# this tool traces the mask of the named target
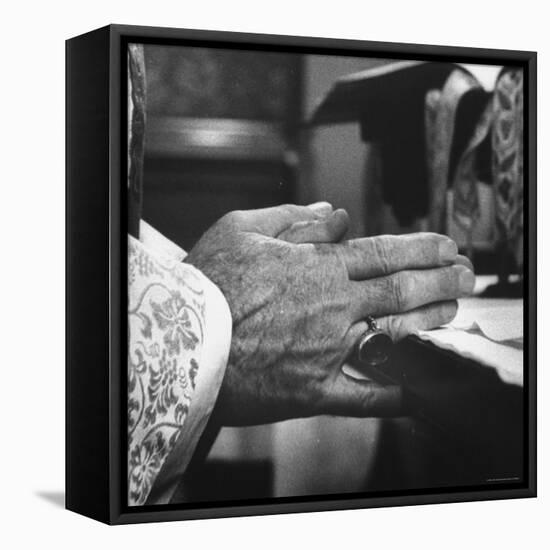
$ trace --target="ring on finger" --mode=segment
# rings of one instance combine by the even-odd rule
[[[374,318],[368,315],[365,320],[367,324],[368,328],[362,335],[357,342],[356,346],[358,359],[362,363],[369,366],[378,366],[386,363],[389,358],[393,344],[392,338],[386,333],[379,328]]]

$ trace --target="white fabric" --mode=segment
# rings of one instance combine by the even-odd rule
[[[459,301],[459,309],[456,317],[450,325],[456,329],[469,330],[477,328],[489,339],[500,342],[515,339],[523,338],[523,300],[519,299],[464,298]]]
[[[502,380],[511,384],[523,386],[523,351],[522,347],[523,329],[523,300],[488,299],[480,298],[459,299],[459,308],[456,318],[450,325],[430,331],[417,331],[419,337],[432,343],[437,346],[478,362],[486,366],[494,368]]]
[[[168,260],[182,262],[187,255],[187,252],[171,241],[150,225],[143,220],[140,220],[140,232],[139,239],[142,245],[148,249],[156,258],[164,258]]]

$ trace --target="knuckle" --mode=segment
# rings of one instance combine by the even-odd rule
[[[397,311],[403,311],[407,308],[408,302],[410,284],[408,276],[403,272],[400,272],[388,277],[388,293]]]
[[[220,220],[220,223],[228,227],[233,228],[238,227],[242,223],[243,219],[243,211],[237,210],[226,213]]]
[[[282,214],[283,214],[290,217],[296,216],[301,212],[301,208],[299,206],[292,204],[284,204],[279,207]]]
[[[373,252],[375,256],[375,260],[380,267],[383,274],[390,274],[389,239],[386,237],[376,237],[372,239],[373,245]]]
[[[411,244],[421,255],[423,260],[427,263],[435,265],[439,263],[440,255],[440,245],[443,240],[448,240],[448,238],[440,234],[432,232],[421,232],[411,235],[412,239]]]
[[[403,316],[397,315],[391,315],[388,320],[388,326],[389,332],[393,339],[396,340],[400,339],[406,336],[409,332],[408,327],[407,327]]]

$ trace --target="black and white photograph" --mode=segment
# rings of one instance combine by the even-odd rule
[[[127,201],[127,341],[125,492],[128,507],[196,506],[293,501],[301,498],[350,499],[439,492],[494,491],[526,487],[528,480],[526,409],[525,294],[528,266],[524,163],[526,79],[521,63],[481,63],[365,54],[299,52],[282,48],[155,43],[128,42],[126,53]]]
[[[2,205],[2,460],[1,548],[84,550],[363,550],[537,550],[545,545],[550,508],[548,342],[550,233],[549,138],[550,41],[544,5],[536,0],[444,3],[435,0],[319,3],[311,0],[178,2],[28,0],[2,4]]]

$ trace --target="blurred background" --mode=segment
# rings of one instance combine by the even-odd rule
[[[146,101],[143,219],[188,251],[208,227],[229,210],[267,207],[282,203],[307,204],[322,200],[349,211],[352,223],[350,237],[429,230],[447,233],[473,258],[477,273],[499,274],[502,282],[521,272],[522,250],[518,250],[518,233],[522,230],[517,219],[521,180],[508,177],[510,166],[501,166],[495,153],[498,116],[494,91],[509,73],[497,66],[435,67],[427,82],[425,70],[407,66],[393,82],[383,75],[396,60],[356,57],[305,55],[232,49],[145,45]],[[401,456],[392,449],[392,468],[385,466],[380,434],[388,422],[379,420],[319,417],[250,428],[223,428],[209,453],[206,463],[185,489],[185,499],[197,501],[273,496],[278,497],[426,487],[411,446]],[[512,132],[517,125],[517,109],[509,104]],[[380,68],[382,87],[367,87]],[[517,174],[521,153],[514,152],[513,167]],[[363,96],[377,95],[362,105]],[[501,101],[509,101],[510,95],[502,94]]]

